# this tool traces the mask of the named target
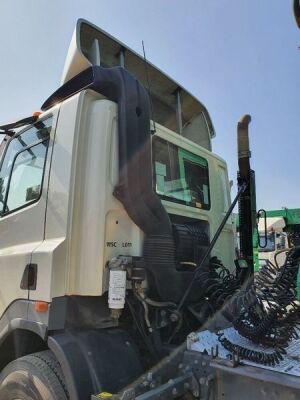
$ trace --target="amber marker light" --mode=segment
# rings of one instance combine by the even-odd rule
[[[41,301],[37,301],[34,303],[34,307],[35,311],[40,312],[47,312],[49,307],[49,304],[46,302]]]

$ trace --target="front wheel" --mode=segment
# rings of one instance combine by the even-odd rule
[[[0,400],[68,400],[67,390],[65,386],[64,378],[59,364],[52,352],[48,350],[28,355],[13,361],[6,366],[1,373],[0,378]]]

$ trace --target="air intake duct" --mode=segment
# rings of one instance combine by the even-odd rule
[[[98,66],[92,66],[79,74],[62,86],[43,104],[42,109],[44,110],[84,89],[91,89],[105,96],[118,104],[119,166],[119,181],[115,188],[114,195],[123,205],[133,222],[148,235],[160,233],[172,236],[172,227],[167,213],[152,188],[151,134],[150,129],[150,107],[148,94],[144,87],[128,71],[121,67],[105,68]]]
[[[150,119],[150,106],[148,93],[135,77],[122,67],[105,68],[98,66],[92,66],[70,80],[57,90],[44,104],[41,108],[44,110],[82,90],[91,89],[105,96],[118,104],[119,179],[114,191],[114,195],[123,205],[130,218],[145,234],[144,254],[147,270],[160,299],[170,301],[175,301],[180,299],[192,277],[192,271],[176,271],[176,255],[173,228],[169,217],[159,198],[154,191],[152,185],[152,161]]]
[[[151,296],[158,298],[163,301],[168,301],[179,302],[181,298],[191,281],[193,277],[196,265],[199,265],[209,245],[209,237],[207,232],[208,224],[205,220],[197,223],[189,224],[173,224],[173,236],[171,239],[169,235],[151,235],[146,237],[144,245],[144,254],[148,275],[149,285],[151,292]],[[188,297],[188,302],[198,300],[203,294],[200,284],[196,282],[193,290]],[[203,266],[203,270],[208,269],[208,261]]]

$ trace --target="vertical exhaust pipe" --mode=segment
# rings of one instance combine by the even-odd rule
[[[250,161],[251,155],[249,143],[249,125],[251,121],[251,115],[244,115],[237,124],[237,136],[238,158],[238,164],[239,168],[238,175],[238,188],[240,189],[241,186],[247,184],[247,187],[239,199],[239,211],[240,253],[240,257],[246,261],[247,267],[241,270],[241,278],[244,280],[253,274],[254,268],[253,238],[256,227],[256,204],[255,181],[255,174],[250,165]]]
[[[250,161],[251,155],[249,143],[249,125],[251,121],[251,115],[244,115],[238,123],[237,128],[237,136],[238,158],[239,170],[240,176],[245,178],[249,178],[250,168]]]

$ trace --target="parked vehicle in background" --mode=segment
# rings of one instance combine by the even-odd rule
[[[268,261],[275,265],[277,264],[282,265],[285,259],[285,253],[293,246],[300,244],[300,209],[294,209],[282,208],[284,209],[263,211],[260,215],[258,226],[258,245],[259,265],[261,265]]]

